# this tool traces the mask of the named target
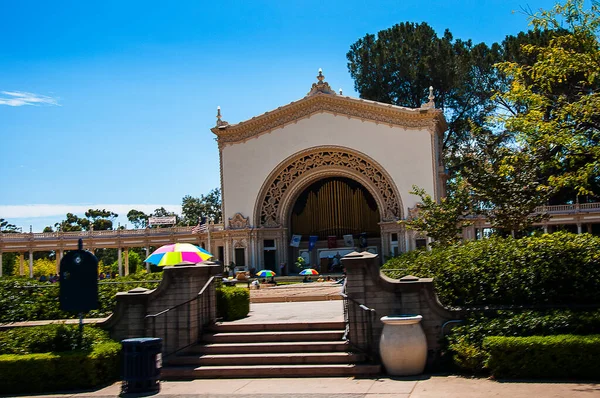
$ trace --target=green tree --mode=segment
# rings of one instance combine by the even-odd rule
[[[447,29],[441,37],[426,23],[417,24],[406,22],[381,31],[377,35],[369,34],[352,45],[347,55],[349,71],[355,82],[355,88],[362,98],[403,106],[419,108],[428,95],[428,87],[433,86],[436,92],[435,105],[444,110],[449,128],[445,135],[443,144],[447,166],[453,168],[453,155],[469,137],[469,121],[473,121],[481,125],[496,106],[492,98],[497,86],[497,76],[493,65],[500,61],[502,51],[500,45],[473,44],[470,40],[455,40]]]
[[[195,225],[200,220],[205,218],[218,223],[222,216],[221,211],[221,196],[220,189],[216,188],[205,195],[201,195],[200,198],[195,198],[189,195],[184,196],[182,200],[182,219],[181,223],[185,225]]]
[[[88,221],[84,229],[105,230],[113,230],[113,223],[114,219],[119,215],[111,211],[95,209],[90,209],[84,213]]]
[[[557,197],[563,202],[578,200],[577,195],[588,195],[590,200],[596,200],[600,195],[600,73],[600,44],[598,36],[600,25],[600,3],[594,0],[589,8],[585,8],[584,0],[568,0],[549,9],[528,15],[535,30],[564,33],[555,36],[545,45],[533,44],[523,45],[522,50],[535,60],[531,65],[519,61],[505,62],[498,64],[499,69],[511,79],[508,89],[500,95],[518,111],[499,116],[508,129],[530,148],[540,160],[539,166],[549,185],[563,194]]]
[[[132,209],[127,214],[127,219],[133,224],[135,228],[145,228],[148,224],[148,218],[149,216],[143,212],[138,210]]]
[[[431,246],[447,246],[460,242],[463,228],[472,224],[466,217],[471,214],[471,204],[470,191],[467,182],[459,179],[454,181],[448,186],[453,193],[437,202],[422,188],[414,186],[410,194],[419,196],[421,201],[417,206],[417,213],[415,216],[399,222],[408,228],[425,233],[434,240]]]
[[[0,218],[0,233],[17,233],[19,228],[14,224],[10,223],[6,220],[4,218]]]
[[[547,215],[534,213],[536,207],[545,204],[551,191],[541,183],[538,157],[527,147],[521,148],[514,145],[510,138],[510,133],[494,133],[485,130],[475,129],[479,131],[476,135],[468,150],[464,154],[461,174],[470,184],[472,205],[478,214],[485,215],[490,222],[493,228],[503,235],[520,236],[535,222],[541,221]]]

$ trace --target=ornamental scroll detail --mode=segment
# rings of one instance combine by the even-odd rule
[[[249,218],[247,217],[243,217],[242,213],[236,213],[233,218],[229,218],[229,228],[232,229],[241,229],[248,228],[250,224],[249,223]]]
[[[267,190],[260,209],[260,225],[266,227],[279,227],[281,223],[279,208],[286,192],[303,173],[319,168],[332,167],[339,167],[346,168],[356,174],[360,174],[368,179],[377,190],[384,206],[380,211],[382,221],[391,221],[399,218],[401,213],[400,201],[389,178],[376,164],[357,155],[339,150],[327,149],[310,153],[298,158],[286,166],[272,181]]]

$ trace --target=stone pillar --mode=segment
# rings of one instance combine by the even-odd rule
[[[123,276],[123,272],[122,255],[122,250],[120,246],[118,249],[118,272],[119,276]]]
[[[587,233],[592,234],[592,224],[588,223],[587,226]]]
[[[125,260],[124,270],[124,274],[125,276],[129,275],[129,258],[128,253],[129,255],[129,250],[127,246],[125,249],[125,256],[124,260]]]
[[[127,338],[150,337],[163,338],[163,354],[167,355],[178,349],[198,342],[200,322],[211,324],[216,320],[216,296],[214,283],[208,285],[202,296],[202,302],[192,301],[174,312],[165,312],[161,315],[153,316],[195,298],[211,278],[221,272],[222,267],[211,261],[206,261],[198,265],[165,267],[161,284],[154,290],[139,288],[133,289],[128,292],[117,293],[116,298],[117,303],[114,313],[104,322],[100,326],[105,329],[109,330],[111,337],[116,340],[121,340]],[[203,306],[199,310],[198,305]]]
[[[434,292],[432,278],[417,278],[409,275],[403,277],[398,280],[390,278],[380,272],[378,256],[367,252],[358,253],[354,252],[342,257],[342,264],[346,271],[346,295],[353,300],[348,300],[347,315],[350,342],[365,349],[369,349],[376,355],[383,326],[380,318],[384,316],[393,315],[418,314],[423,316],[422,324],[427,340],[429,351],[429,362],[433,361],[434,355],[438,353],[440,348],[439,341],[442,326],[446,321],[459,318],[462,314],[458,312],[448,310],[440,305]],[[369,337],[368,317],[370,313],[373,318],[371,340],[374,347],[368,348]],[[363,305],[372,310],[371,313],[358,305]]]
[[[33,278],[33,250],[29,250],[29,277],[32,278]]]
[[[146,259],[150,254],[150,248],[147,246],[145,249],[146,255]],[[146,270],[149,274],[151,270],[150,267],[150,263],[146,263]]]
[[[19,275],[22,276],[24,275],[24,254],[21,252],[19,252]]]
[[[543,225],[543,230],[544,234],[547,234],[548,232],[548,225],[546,224]]]
[[[577,223],[577,232],[578,234],[582,234],[582,225],[581,223]]]
[[[2,251],[0,251],[0,277],[2,277],[3,273],[3,268],[2,263],[3,265],[2,258]]]
[[[224,256],[225,266],[229,266],[231,262],[230,249],[230,244],[229,237],[227,236],[225,236],[225,251]]]
[[[56,270],[56,274],[59,274],[60,272],[60,263],[61,259],[59,255],[59,250],[56,250],[55,253]]]

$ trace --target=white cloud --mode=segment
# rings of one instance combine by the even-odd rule
[[[116,213],[121,216],[125,216],[129,210],[134,209],[141,211],[147,214],[151,213],[158,208],[163,207],[168,211],[181,214],[181,205],[143,204],[87,204],[82,205],[56,204],[36,204],[34,205],[0,205],[0,218],[8,219],[19,218],[29,218],[59,216],[64,216],[68,213],[72,213],[81,217],[88,209],[105,209]]]
[[[58,102],[58,98],[55,98],[32,93],[17,91],[0,91],[0,105],[5,105],[17,107],[17,106],[30,105],[48,105],[61,106]]]

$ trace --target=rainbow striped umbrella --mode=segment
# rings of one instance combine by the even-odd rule
[[[319,274],[315,269],[309,268],[310,269],[305,269],[300,272],[299,274],[302,275],[319,275]]]
[[[258,277],[272,277],[276,275],[277,274],[273,271],[269,270],[261,270],[255,275]]]
[[[214,256],[202,248],[188,243],[174,243],[176,244],[165,245],[157,249],[143,261],[160,266],[176,265],[183,262],[198,263],[207,260]]]

